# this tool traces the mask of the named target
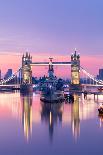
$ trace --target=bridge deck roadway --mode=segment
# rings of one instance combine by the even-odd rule
[[[19,88],[20,84],[12,84],[8,85],[4,84],[6,85],[0,85],[0,87],[10,87],[8,86],[13,87],[17,87],[18,86]]]
[[[46,66],[50,65],[59,66],[64,66],[67,65],[65,66],[71,65],[71,62],[51,62],[53,63],[47,62],[33,62],[32,61],[31,66]]]
[[[103,87],[103,84],[81,84],[81,86],[88,87]]]

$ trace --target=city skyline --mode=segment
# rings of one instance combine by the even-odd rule
[[[21,68],[22,58],[22,54],[24,53],[11,53],[11,55],[8,54],[10,53],[3,54],[2,52],[2,57],[0,57],[0,68],[2,72],[2,77],[5,74],[9,67],[13,69],[13,72],[17,71],[20,66]],[[80,55],[80,60],[81,66],[85,68],[89,73],[95,76],[99,73],[99,69],[101,69],[103,68],[102,57],[100,56],[95,56],[97,57],[92,56],[92,57],[84,55]],[[33,62],[37,62],[41,61],[46,62],[44,61],[49,61],[49,57],[51,57],[53,57],[53,60],[54,61],[71,61],[71,53],[68,53],[68,55],[55,55],[54,58],[52,54],[42,53],[42,55],[36,55],[33,53],[31,53],[32,58]],[[54,72],[55,70],[55,75],[61,77],[66,77],[66,78],[70,77],[71,73],[71,67],[69,66],[56,66]],[[36,67],[32,66],[33,76],[38,77],[45,75],[43,74],[47,75],[48,69],[49,68],[44,66],[40,67],[41,66]],[[63,70],[63,72],[60,71]],[[5,63],[6,62],[7,62],[7,64]],[[95,70],[94,68],[95,65]],[[5,62],[4,61],[5,60]]]

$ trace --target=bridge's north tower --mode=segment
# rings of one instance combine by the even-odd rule
[[[75,49],[75,53],[71,55],[71,88],[74,89],[79,89],[80,87],[80,55],[78,54],[77,53]]]

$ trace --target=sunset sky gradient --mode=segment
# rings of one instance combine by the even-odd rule
[[[28,50],[33,56],[33,61],[47,61],[49,56],[54,57],[54,60],[62,61],[63,60],[65,61],[70,60],[70,55],[74,52],[74,48],[76,47],[81,56],[81,62],[82,66],[88,70],[92,74],[98,74],[98,69],[103,67],[103,60],[102,62],[103,54],[103,16],[102,18],[103,12],[103,0],[0,0],[0,67],[3,74],[5,73],[8,68],[13,68],[14,72],[21,65],[21,61],[22,53],[24,53]],[[38,76],[43,74],[43,71],[47,72],[47,69],[42,70],[41,68],[34,68],[32,73]],[[66,76],[70,75],[70,68],[65,67],[63,70]],[[56,68],[57,75],[61,76],[61,71],[60,67]],[[68,69],[68,75],[66,74]]]

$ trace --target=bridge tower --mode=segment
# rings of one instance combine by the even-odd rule
[[[75,53],[71,55],[71,87],[70,85],[71,89],[76,90],[80,90],[80,55],[78,54],[77,53],[75,49]]]
[[[51,80],[54,76],[53,73],[54,75],[54,70],[52,62],[53,58],[49,58],[50,62],[49,63],[49,70],[48,71],[49,77]]]
[[[31,55],[26,52],[26,53],[25,57],[23,54],[22,59],[22,83],[32,84],[32,74],[31,65],[30,65],[32,62],[32,57],[30,56]]]
[[[24,91],[28,92],[31,91],[32,85],[32,72],[31,68],[32,58],[29,53],[26,52],[26,55],[23,54],[22,59],[22,70],[21,75],[22,77],[20,90],[22,91],[20,92],[26,92]]]

